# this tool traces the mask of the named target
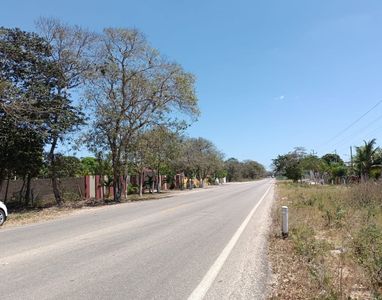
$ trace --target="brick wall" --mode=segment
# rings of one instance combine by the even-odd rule
[[[54,199],[54,195],[52,190],[51,181],[50,179],[33,179],[31,183],[31,189],[33,196],[40,200]],[[60,179],[60,188],[63,193],[71,193],[83,198],[85,194],[85,181],[83,177],[77,178],[66,178]],[[18,194],[22,186],[23,182],[22,180],[11,180],[9,183],[8,193],[7,197],[8,201],[18,198]],[[0,200],[4,200],[5,196],[7,181],[4,181],[1,188],[0,193]]]

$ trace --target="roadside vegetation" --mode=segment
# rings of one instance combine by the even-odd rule
[[[36,32],[29,32],[16,28],[0,28],[0,199],[9,204],[11,211],[51,207],[71,207],[87,205],[81,195],[66,192],[60,185],[61,179],[91,175],[100,175],[101,185],[113,190],[112,194],[104,194],[103,203],[128,201],[128,193],[130,202],[137,195],[144,198],[145,187],[150,186],[150,191],[161,192],[161,175],[166,175],[168,185],[172,188],[175,175],[179,174],[188,180],[187,184],[192,188],[197,181],[200,187],[217,182],[219,178],[228,177],[228,181],[252,180],[265,176],[265,168],[255,161],[240,162],[233,158],[226,161],[222,152],[210,141],[201,137],[192,138],[185,135],[185,129],[200,116],[194,75],[184,70],[180,64],[169,59],[152,46],[139,30],[127,28],[106,28],[101,32],[92,32],[77,26],[70,25],[56,19],[40,18],[36,23]],[[49,179],[52,192],[52,199],[40,199],[31,186],[36,178]],[[8,193],[9,183],[17,180],[21,181],[18,192]],[[139,182],[133,184],[128,181],[130,175],[139,176]],[[78,157],[77,153],[85,150],[93,155],[88,157]],[[151,182],[144,181],[148,169],[151,173]],[[154,176],[158,179],[154,187]],[[123,185],[128,187],[124,193]]]
[[[381,151],[373,140],[357,148],[353,163],[345,163],[335,154],[329,156],[335,160],[326,161],[329,155],[320,158],[294,151],[286,155],[290,164],[283,169],[280,163],[286,156],[279,156],[275,161],[275,167],[279,174],[291,179],[277,181],[276,200],[273,211],[273,224],[270,237],[270,258],[274,275],[274,279],[270,298],[275,299],[382,299],[382,183],[379,179],[381,172]],[[281,208],[284,204],[289,207],[289,236],[285,240],[281,236]]]
[[[18,226],[28,224],[55,219],[72,214],[79,213],[84,210],[91,209],[104,206],[118,204],[111,199],[89,199],[87,200],[76,197],[68,197],[64,192],[64,202],[62,206],[54,205],[54,199],[46,201],[39,201],[33,206],[12,208],[12,212],[8,220],[3,226],[8,227]],[[167,191],[160,194],[144,194],[142,197],[137,194],[130,195],[127,200],[122,200],[121,203],[138,201],[157,200],[164,198],[171,197],[177,194],[177,191]]]

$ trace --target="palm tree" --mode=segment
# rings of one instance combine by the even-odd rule
[[[379,147],[375,147],[376,139],[373,139],[369,141],[364,141],[364,146],[356,147],[356,151],[355,162],[356,168],[363,181],[369,180],[370,173],[372,169],[376,168],[381,166],[379,160],[379,151],[380,151]]]

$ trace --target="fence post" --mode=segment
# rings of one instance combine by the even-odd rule
[[[288,207],[286,206],[282,206],[282,237],[284,238],[288,237]]]

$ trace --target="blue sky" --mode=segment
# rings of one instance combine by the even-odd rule
[[[382,146],[382,104],[377,106],[368,114],[345,132],[341,132],[382,99],[382,1],[282,1],[228,1],[202,0],[81,1],[20,1],[3,1],[0,13],[1,25],[7,27],[19,27],[25,30],[33,30],[35,20],[40,16],[57,17],[71,24],[77,24],[99,32],[105,27],[134,27],[144,32],[151,44],[197,77],[197,90],[202,114],[199,120],[189,130],[190,136],[202,136],[211,140],[229,157],[258,160],[268,168],[276,154],[286,153],[296,146],[304,146],[309,152],[315,150],[319,155],[336,151],[346,160],[349,154],[349,146],[360,145],[363,139],[375,137]]]

